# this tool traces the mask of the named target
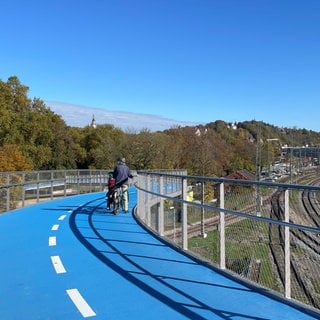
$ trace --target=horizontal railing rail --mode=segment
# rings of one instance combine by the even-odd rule
[[[139,171],[133,181],[138,191],[136,215],[148,228],[174,245],[211,264],[244,280],[258,285],[278,294],[291,301],[297,301],[319,312],[320,306],[320,280],[318,276],[320,265],[320,192],[318,172],[311,170],[297,179],[295,184],[257,181],[239,180],[212,177],[188,176],[185,170],[155,170],[151,171]],[[58,170],[54,171],[9,172],[0,173],[0,212],[5,212],[31,204],[71,195],[103,191],[105,187],[109,170]]]
[[[104,189],[107,182],[109,170],[55,170],[51,171],[34,171],[12,172],[0,172],[0,212],[7,212],[17,208],[23,207],[27,205],[44,201],[51,200],[57,197],[64,197],[71,195],[101,191]]]
[[[246,281],[251,282],[278,294],[291,301],[301,302],[311,308],[320,309],[320,280],[317,275],[320,264],[320,204],[320,190],[317,170],[310,170],[297,180],[295,184],[243,180],[237,180],[213,177],[189,176],[185,174],[162,172],[138,171],[138,180],[136,186],[138,190],[138,202],[136,214],[140,221],[157,234],[184,250]],[[178,194],[173,194],[170,190],[178,190]]]

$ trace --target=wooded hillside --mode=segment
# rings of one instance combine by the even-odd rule
[[[50,110],[40,98],[29,99],[28,94],[29,88],[21,83],[17,77],[12,76],[6,82],[0,81],[0,171],[9,171],[53,169],[85,169],[89,168],[108,169],[113,167],[118,156],[125,156],[129,165],[134,169],[175,169],[180,168],[187,169],[189,175],[214,176],[225,176],[236,170],[247,169],[254,172],[256,167],[257,141],[261,152],[261,162],[262,168],[267,165],[267,161],[276,160],[281,155],[281,146],[320,146],[320,133],[304,129],[286,128],[280,128],[262,122],[250,121],[232,124],[219,120],[204,125],[192,127],[176,127],[160,132],[150,132],[146,130],[138,132],[125,132],[109,124],[99,125],[95,128],[88,126],[81,128],[67,126],[63,119]]]

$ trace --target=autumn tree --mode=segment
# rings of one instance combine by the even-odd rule
[[[0,146],[7,144],[16,145],[24,156],[30,160],[34,169],[58,169],[74,167],[74,155],[71,148],[72,142],[68,133],[68,128],[60,116],[53,113],[40,99],[34,98],[33,100],[29,99],[27,95],[29,88],[21,83],[17,77],[9,77],[7,82],[0,81]]]
[[[203,125],[182,127],[175,126],[161,132],[152,132],[146,128],[139,132],[131,131],[124,132],[110,124],[99,125],[95,128],[88,126],[82,128],[68,127],[60,116],[51,111],[42,100],[37,98],[29,99],[28,94],[29,88],[21,83],[17,77],[11,76],[6,82],[0,81],[0,126],[1,170],[13,170],[33,168],[34,170],[51,169],[110,169],[114,167],[117,157],[124,156],[133,169],[184,169],[191,175],[214,176],[223,176],[240,169],[246,169],[254,171],[256,166],[257,142],[261,148],[261,166],[265,167],[271,161],[281,154],[281,146],[285,145],[294,146],[319,146],[320,134],[311,130],[292,128],[280,128],[255,120],[236,123],[229,123],[219,120]],[[277,140],[277,143],[265,143],[269,139]]]
[[[88,126],[79,130],[81,133],[81,137],[78,142],[82,150],[84,150],[86,155],[78,165],[79,168],[91,168],[108,169],[113,168],[116,162],[117,157],[123,154],[125,146],[125,133],[119,129],[110,124],[106,124],[104,125],[99,125],[95,128]]]
[[[126,156],[128,163],[130,163],[133,168],[146,169],[153,169],[160,168],[159,166],[163,160],[162,156],[165,148],[164,141],[164,135],[160,133],[152,133],[148,130],[142,130],[138,133],[132,133],[126,135],[126,149],[123,154]]]
[[[24,171],[33,169],[32,165],[28,159],[22,154],[18,147],[18,146],[11,144],[5,144],[4,146],[0,147],[0,172],[15,171]]]

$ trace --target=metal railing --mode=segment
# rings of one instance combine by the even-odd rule
[[[102,191],[107,182],[109,170],[57,170],[53,171],[34,171],[12,172],[4,172],[0,173],[0,212],[6,212],[35,203],[43,201],[51,200],[58,197],[64,197],[72,195]]]
[[[164,237],[175,245],[197,257],[250,283],[254,283],[289,300],[297,302],[319,311],[320,307],[320,279],[318,275],[320,264],[320,217],[320,186],[309,185],[319,183],[318,173],[312,170],[300,178],[301,184],[276,183],[191,176],[158,172],[138,171],[138,202],[136,215],[146,226],[160,236]]]
[[[318,276],[320,265],[320,220],[318,216],[320,199],[320,187],[311,185],[319,182],[318,171],[311,171],[294,184],[261,182],[190,176],[183,169],[174,172],[162,171],[139,171],[134,181],[138,191],[136,214],[141,221],[160,236],[201,259],[246,281],[252,282],[278,293],[285,298],[300,302],[318,312],[320,308],[320,280]],[[102,191],[106,185],[108,170],[61,170],[55,171],[12,172],[0,173],[0,212],[5,212],[31,204],[70,195]]]

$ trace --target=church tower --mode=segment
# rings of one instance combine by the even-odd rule
[[[95,120],[94,115],[93,116],[91,123],[91,127],[95,129],[97,126],[97,124]]]

